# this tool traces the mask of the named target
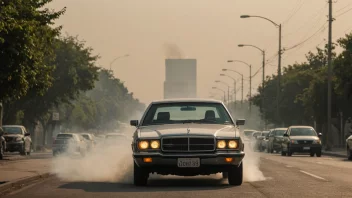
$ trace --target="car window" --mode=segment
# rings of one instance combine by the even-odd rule
[[[88,140],[90,140],[91,139],[89,135],[87,134],[81,135],[84,136],[82,137]]]
[[[290,136],[317,136],[317,135],[314,129],[312,128],[291,128],[290,132]]]
[[[218,103],[211,103],[189,102],[182,102],[179,103],[153,104],[148,111],[144,120],[142,124],[144,126],[148,125],[167,124],[188,123],[192,122],[196,123],[217,124],[233,124],[233,123],[228,113],[222,104]]]
[[[23,134],[21,127],[17,127],[3,126],[3,129],[4,133],[10,134],[14,134],[21,135]]]
[[[284,135],[286,131],[287,130],[276,130],[275,132],[275,136],[280,137]]]
[[[71,134],[59,134],[58,133],[57,138],[71,138],[74,136]]]

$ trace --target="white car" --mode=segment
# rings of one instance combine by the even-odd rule
[[[78,153],[84,157],[87,151],[87,144],[82,135],[73,133],[60,133],[62,134],[58,134],[53,144],[53,156],[57,156],[57,155],[62,153],[73,154]]]

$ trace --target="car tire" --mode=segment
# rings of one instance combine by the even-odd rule
[[[352,160],[352,153],[349,147],[347,147],[347,156],[348,160]]]
[[[230,185],[235,186],[240,186],[242,184],[243,180],[243,162],[240,162],[242,163],[238,166],[239,167],[233,166],[229,169],[228,176],[228,181]]]
[[[290,151],[289,147],[287,151],[287,156],[291,157],[293,153],[291,152],[293,151]]]
[[[286,156],[286,151],[285,153],[282,149],[281,154],[281,156]]]
[[[315,153],[313,152],[311,152],[310,155],[310,157],[314,157]]]
[[[223,172],[222,175],[223,179],[228,179],[228,172]]]
[[[140,167],[138,167],[138,166],[134,161],[134,185],[137,186],[146,186],[148,182],[149,174],[149,172],[148,172],[144,169]]]
[[[321,151],[318,151],[316,154],[317,157],[321,157],[322,153]]]
[[[2,148],[1,147],[0,149],[0,160],[4,159],[3,158],[4,153]],[[0,148],[1,146],[0,144]],[[0,143],[1,144],[1,141]]]

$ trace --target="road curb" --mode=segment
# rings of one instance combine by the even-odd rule
[[[338,157],[342,157],[342,158],[346,157],[346,154],[333,153],[327,152],[322,152],[322,155],[331,156]]]
[[[36,180],[47,178],[54,175],[48,172],[47,172],[45,173],[40,174],[33,176],[31,176],[15,180],[15,181],[6,182],[6,183],[0,185],[0,193],[8,190],[12,188],[20,187],[27,184],[32,182]]]

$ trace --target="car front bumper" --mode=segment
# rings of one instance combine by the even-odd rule
[[[6,145],[6,151],[13,152],[19,152],[23,151],[23,144],[25,143],[21,142],[7,142]]]
[[[145,169],[151,173],[155,173],[165,175],[176,175],[185,176],[206,175],[213,174],[221,172],[227,172],[230,167],[237,166],[241,164],[245,154],[242,150],[237,152],[218,152],[210,154],[189,154],[185,153],[179,154],[173,154],[151,153],[134,153],[133,155],[135,163],[140,167]],[[200,167],[178,167],[178,158],[199,158],[200,162]],[[153,162],[144,162],[144,158],[151,158]],[[226,162],[225,158],[232,158],[232,162]]]
[[[133,156],[135,161],[138,166],[143,167],[148,167],[157,165],[160,166],[177,166],[177,162],[179,158],[199,158],[200,160],[201,165],[199,166],[208,165],[215,165],[213,166],[220,165],[218,166],[225,165],[239,165],[246,154],[242,151],[237,151],[239,152],[218,152],[210,154],[189,154],[185,153],[179,154],[174,154],[152,153],[134,153]],[[152,158],[152,162],[147,162],[149,163],[144,162],[144,158]],[[234,159],[230,162],[227,162],[226,163],[225,158],[231,158]]]
[[[291,152],[302,153],[310,153],[315,152],[313,153],[320,152],[321,152],[322,148],[322,145],[320,144],[313,145],[315,144],[309,145],[303,145],[295,144],[291,144],[290,147],[289,146]]]

